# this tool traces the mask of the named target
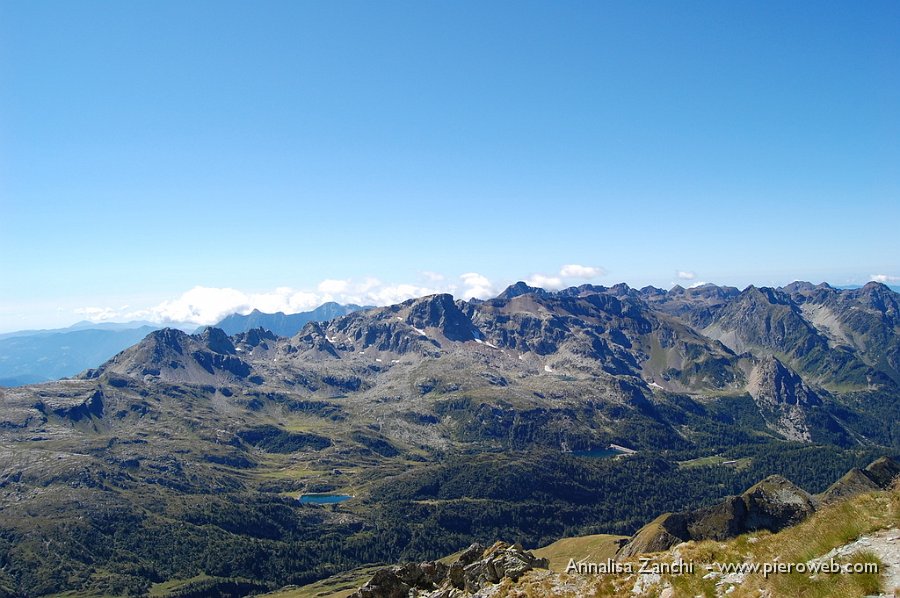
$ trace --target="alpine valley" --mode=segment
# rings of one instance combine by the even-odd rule
[[[361,309],[322,323],[312,321],[288,338],[259,327],[230,336],[215,326],[193,335],[174,329],[156,330],[101,365],[71,379],[0,390],[0,596],[101,595],[239,596],[306,584],[366,565],[437,559],[477,543],[517,542],[530,551],[568,537],[595,534],[630,535],[664,513],[711,507],[777,473],[809,493],[821,493],[848,471],[900,451],[900,295],[877,282],[852,290],[799,282],[780,288],[706,286],[673,289],[585,286],[552,292],[517,283],[491,300],[455,300],[449,294],[423,297],[392,306]]]

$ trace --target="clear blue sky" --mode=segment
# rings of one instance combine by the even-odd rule
[[[900,2],[233,2],[1,0],[0,19],[0,330],[64,325],[91,314],[98,318],[133,316],[151,308],[157,318],[195,286],[269,297],[305,293],[293,306],[327,297],[391,297],[423,289],[498,290],[511,281],[542,275],[560,282],[670,286],[677,283],[782,284],[797,279],[847,284],[900,276]],[[596,275],[562,278],[558,273],[567,263],[593,267]]]

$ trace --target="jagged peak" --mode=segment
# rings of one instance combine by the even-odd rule
[[[879,292],[894,293],[888,286],[880,282],[876,281],[870,281],[864,285],[861,289],[861,291],[869,293],[875,292]]]
[[[221,328],[213,327],[209,327],[196,337],[199,340],[208,348],[215,353],[231,355],[235,354],[235,348],[231,339]]]
[[[900,477],[900,463],[890,457],[884,456],[870,463],[865,469],[866,474],[877,483],[881,488],[888,488],[894,480]]]
[[[325,332],[321,322],[311,321],[306,324],[296,336],[301,337],[307,336],[313,334],[323,335],[324,337]]]
[[[521,281],[509,286],[501,293],[496,297],[499,299],[509,300],[522,295],[533,294],[544,296],[548,294],[543,288],[533,287],[522,281]]]
[[[159,346],[171,348],[180,353],[184,344],[190,336],[185,332],[179,329],[166,327],[152,332],[147,335],[141,343],[150,342],[154,343]]]
[[[410,304],[406,323],[417,328],[435,328],[440,329],[443,335],[450,340],[463,341],[472,340],[475,327],[450,294],[438,294],[415,300]]]
[[[623,282],[622,283],[618,283],[610,287],[607,292],[615,296],[629,295],[632,291],[631,287]]]
[[[738,298],[751,301],[764,301],[769,304],[774,305],[786,305],[791,306],[792,304],[789,297],[781,290],[770,287],[758,287],[750,285],[738,294]]]
[[[255,347],[266,341],[272,341],[277,340],[278,336],[268,329],[262,327],[258,327],[249,330],[246,332],[235,335],[234,339],[240,342],[246,343],[247,345]]]
[[[797,280],[799,281],[794,281],[787,285],[781,288],[781,290],[789,293],[806,292],[812,291],[819,287],[810,282]]]
[[[639,291],[640,295],[645,296],[661,295],[665,295],[666,293],[665,289],[655,287],[651,285],[643,286]]]

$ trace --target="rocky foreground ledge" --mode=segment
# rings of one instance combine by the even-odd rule
[[[498,542],[488,548],[476,543],[467,548],[450,566],[438,561],[411,563],[378,570],[370,580],[348,598],[459,598],[474,596],[481,590],[507,579],[516,581],[527,572],[537,568],[548,569],[548,559],[535,557],[530,551],[524,550],[520,544],[509,545],[503,542]]]

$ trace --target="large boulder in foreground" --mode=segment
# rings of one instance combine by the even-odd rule
[[[352,594],[349,598],[407,598],[411,597],[444,598],[469,596],[490,585],[498,583],[507,578],[516,581],[523,575],[534,568],[548,568],[547,559],[538,558],[518,544],[510,545],[503,542],[498,542],[486,549],[475,543],[466,550],[449,566],[439,562],[411,563],[382,569],[376,572],[372,579]]]

